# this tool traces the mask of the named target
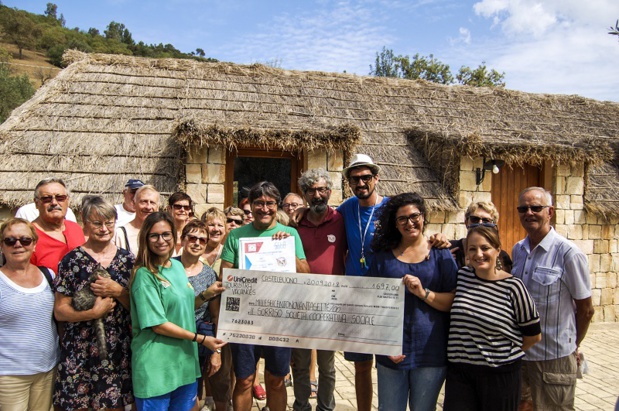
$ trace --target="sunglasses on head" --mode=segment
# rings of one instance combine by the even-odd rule
[[[14,237],[10,236],[12,237],[7,237],[3,239],[3,243],[8,246],[15,246],[18,241],[19,241],[22,246],[28,246],[32,244],[34,240],[33,238],[24,236],[22,237]]]
[[[47,196],[42,196],[38,198],[42,203],[47,204],[51,203],[54,199],[59,203],[64,202],[68,197],[68,195],[45,195]]]
[[[535,205],[537,206],[519,206],[516,208],[519,213],[526,213],[530,209],[532,212],[537,213],[541,212],[543,209],[548,207],[550,206]]]
[[[240,219],[236,219],[227,217],[226,221],[228,224],[232,223],[236,223],[238,225],[242,224],[242,220]]]
[[[360,181],[362,181],[367,184],[370,180],[371,181],[374,176],[371,174],[367,175],[357,176],[353,176],[349,177],[349,182],[356,185],[359,184]]]
[[[494,224],[494,219],[490,218],[485,218],[471,215],[471,216],[468,217],[470,222],[473,224],[487,223],[491,223]]]

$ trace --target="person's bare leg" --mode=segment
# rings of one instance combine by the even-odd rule
[[[371,371],[372,371],[373,360],[366,361],[355,361],[355,388],[357,404],[357,411],[371,411],[373,394],[372,379]]]
[[[270,411],[286,411],[287,403],[287,393],[284,381],[284,377],[273,376],[269,371],[265,370],[264,376],[267,394],[267,405]]]
[[[235,411],[251,411],[252,403],[252,389],[254,376],[253,374],[243,379],[237,378],[233,393],[233,406]]]
[[[317,353],[316,349],[311,351],[310,367],[309,369],[310,381],[317,381],[316,371],[317,357]]]

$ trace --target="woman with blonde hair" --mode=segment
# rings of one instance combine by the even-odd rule
[[[138,411],[152,409],[166,409],[178,411],[189,411],[194,407],[197,390],[197,380],[200,375],[197,344],[203,345],[213,351],[219,350],[226,344],[223,340],[197,333],[194,313],[196,297],[181,262],[171,259],[176,243],[176,233],[173,220],[168,213],[156,212],[146,218],[138,236],[139,248],[131,284],[131,302],[133,339],[131,347],[132,351],[133,385]]]

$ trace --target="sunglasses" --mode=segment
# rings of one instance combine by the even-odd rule
[[[174,204],[173,205],[174,210],[181,211],[179,210],[191,211],[191,207],[190,205],[186,205]]]
[[[19,241],[22,246],[28,246],[32,244],[34,240],[33,238],[24,236],[19,238],[10,236],[12,237],[7,237],[3,239],[3,243],[8,246],[15,246],[18,241]]]
[[[198,240],[201,245],[206,245],[208,241],[208,238],[206,237],[201,237],[189,234],[187,235],[186,236],[187,240],[192,243],[198,242]]]
[[[228,224],[235,223],[235,224],[240,225],[242,224],[242,220],[241,219],[227,218],[226,221]]]
[[[492,228],[497,228],[497,226],[495,223],[491,222],[483,222],[481,223],[475,223],[471,224],[468,226],[468,230],[472,229],[481,225],[482,226]]]
[[[253,211],[244,209],[243,211],[245,215],[249,215],[253,213],[251,212]]]
[[[374,175],[370,174],[369,175],[355,176],[353,176],[349,177],[349,182],[352,184],[357,185],[362,181],[367,184],[370,181],[374,178]]]
[[[488,223],[490,223],[494,224],[494,219],[490,218],[484,218],[472,215],[468,217],[470,222],[473,224]]]
[[[68,195],[47,195],[38,198],[42,203],[47,204],[51,203],[54,199],[59,203],[63,202],[68,199]]]
[[[173,234],[170,230],[166,232],[160,233],[154,233],[148,234],[147,239],[151,242],[157,242],[161,237],[164,241],[168,241],[172,240]]]
[[[529,209],[534,213],[538,213],[542,211],[545,208],[550,207],[548,206],[536,205],[538,206],[519,206],[516,208],[519,213],[527,213]]]
[[[414,223],[418,221],[422,215],[422,214],[417,212],[417,213],[410,214],[409,216],[401,216],[396,218],[396,223],[402,226],[404,226],[409,222]]]

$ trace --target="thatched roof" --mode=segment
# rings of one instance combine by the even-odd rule
[[[613,195],[619,198],[619,181],[611,192],[590,196],[601,186],[592,184],[598,169],[607,172],[617,169],[611,166],[619,129],[619,105],[569,96],[536,95],[504,90],[439,85],[423,82],[328,73],[287,71],[258,65],[244,66],[227,63],[201,63],[189,60],[161,60],[70,52],[64,56],[72,62],[60,75],[40,89],[34,98],[15,111],[0,128],[0,152],[6,163],[0,174],[0,203],[13,206],[29,201],[36,181],[51,174],[66,177],[74,193],[118,193],[128,177],[141,177],[167,192],[178,188],[184,150],[196,145],[223,145],[229,149],[249,146],[286,150],[343,149],[349,153],[368,152],[381,167],[381,192],[390,195],[404,191],[419,191],[434,209],[451,210],[456,209],[458,156],[500,158],[510,163],[538,163],[544,160],[588,162],[592,172],[586,198],[599,212],[619,214],[619,204],[610,206]]]

